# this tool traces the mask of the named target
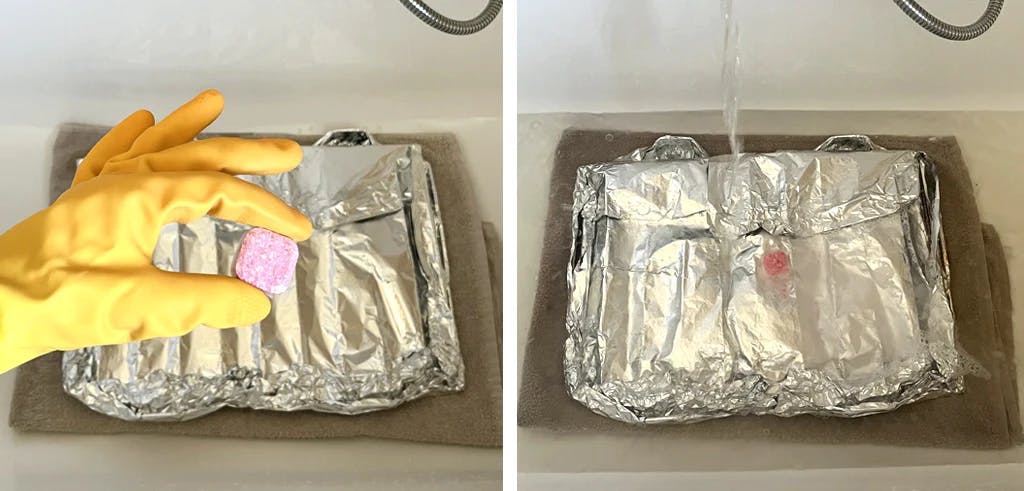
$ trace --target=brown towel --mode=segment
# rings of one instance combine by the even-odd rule
[[[558,431],[623,433],[644,432],[678,438],[731,439],[765,439],[776,441],[827,443],[863,443],[956,448],[1005,448],[1011,446],[1020,432],[1015,385],[1009,377],[1012,355],[1008,275],[1006,265],[993,230],[989,230],[994,245],[987,260],[981,225],[968,173],[955,138],[876,136],[872,139],[884,148],[924,150],[937,162],[940,183],[942,216],[951,270],[951,287],[960,344],[990,372],[989,378],[968,377],[965,393],[916,403],[890,413],[854,419],[812,417],[733,417],[695,424],[635,427],[596,415],[567,396],[562,370],[567,300],[566,272],[570,240],[570,210],[577,166],[609,160],[651,143],[665,133],[636,133],[567,129],[557,147],[551,181],[549,206],[534,310],[525,350],[518,416],[520,425]],[[756,136],[744,136],[745,150],[753,152],[812,149],[824,141],[826,136]],[[727,139],[721,135],[699,135],[694,138],[711,154],[729,153]]]
[[[497,355],[499,364],[499,371],[501,370],[503,337],[502,330],[502,250],[497,228],[493,223],[485,222],[483,228],[484,237],[488,247],[488,259],[491,283],[492,293],[493,312],[496,320]]]
[[[465,171],[463,157],[454,136],[449,134],[375,134],[380,143],[417,143],[422,146],[424,158],[432,164],[444,224],[449,256],[458,260],[450,261],[450,276],[453,304],[466,371],[466,389],[461,393],[418,399],[391,410],[356,416],[344,416],[304,411],[290,413],[226,408],[204,417],[184,422],[155,423],[123,421],[94,412],[62,391],[59,353],[49,354],[18,368],[9,424],[17,430],[83,433],[144,433],[253,438],[338,438],[362,436],[426,442],[501,447],[501,378],[496,350],[497,343],[495,318],[484,233]],[[60,128],[54,147],[54,166],[51,176],[51,201],[69,186],[75,168],[74,160],[83,156],[108,128],[68,123]],[[291,136],[302,144],[310,144],[317,136]]]
[[[992,293],[994,320],[997,338],[995,355],[996,361],[1002,368],[1002,390],[1008,418],[1010,436],[1014,444],[1024,443],[1024,435],[1021,422],[1014,347],[1012,313],[1012,300],[1010,292],[1010,282],[1008,268],[1001,240],[994,227],[989,224],[982,224],[982,230],[986,249],[989,279]]]

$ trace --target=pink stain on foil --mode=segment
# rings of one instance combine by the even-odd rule
[[[298,251],[297,244],[289,238],[262,228],[255,228],[244,234],[235,264],[235,273],[238,278],[270,295],[276,295],[284,292],[291,285],[298,257]]]
[[[783,275],[789,271],[789,258],[785,251],[774,251],[764,255],[762,261],[763,266],[767,274],[773,276]]]

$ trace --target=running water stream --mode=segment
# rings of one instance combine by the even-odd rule
[[[742,139],[737,136],[737,130],[739,113],[740,91],[740,55],[738,47],[740,40],[739,28],[733,5],[733,0],[721,0],[721,10],[725,28],[723,48],[723,66],[721,74],[721,80],[723,99],[723,117],[729,138],[730,150],[736,159],[742,151]]]

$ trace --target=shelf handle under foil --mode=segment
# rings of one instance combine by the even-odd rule
[[[855,152],[884,151],[886,149],[876,144],[866,135],[837,135],[829,138],[815,149],[816,151],[833,152]]]

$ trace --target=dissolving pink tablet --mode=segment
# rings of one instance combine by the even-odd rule
[[[253,228],[244,235],[235,263],[235,273],[236,277],[270,295],[276,295],[284,292],[291,285],[298,257],[297,244],[289,238],[262,228]]]
[[[765,271],[772,276],[778,276],[788,273],[789,269],[789,258],[785,251],[772,251],[764,255],[762,260]]]

